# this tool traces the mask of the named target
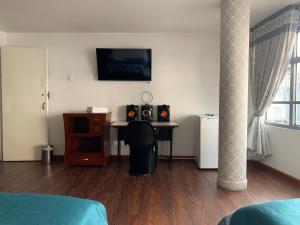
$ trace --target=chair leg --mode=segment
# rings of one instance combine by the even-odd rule
[[[154,146],[155,150],[155,165],[156,163],[155,168],[156,169],[158,165],[158,144],[156,141]]]

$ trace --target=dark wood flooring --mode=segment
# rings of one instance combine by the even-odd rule
[[[204,171],[197,169],[192,161],[174,161],[170,171],[166,162],[162,161],[154,175],[146,177],[133,177],[128,175],[128,163],[124,162],[119,170],[114,170],[115,164],[111,164],[108,168],[86,167],[77,167],[63,168],[62,163],[56,163],[51,166],[42,166],[37,162],[16,162],[0,163],[0,192],[24,192],[68,195],[97,200],[107,206],[109,225],[210,225],[216,225],[222,217],[236,209],[246,205],[270,200],[300,197],[300,187],[286,179],[275,175],[265,168],[253,163],[248,164],[248,177],[249,187],[247,191],[239,192],[232,192],[219,189],[216,185],[217,172],[212,170]]]

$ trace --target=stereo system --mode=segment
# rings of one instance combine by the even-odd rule
[[[153,121],[153,106],[148,104],[144,104],[146,105],[142,105],[141,108],[141,119],[144,120],[151,122]]]
[[[158,105],[157,108],[157,121],[160,122],[169,122],[170,120],[170,106],[168,105]]]
[[[164,104],[162,105],[158,105],[157,108],[157,121],[160,122],[169,122],[170,120],[170,105],[166,105]],[[150,122],[154,121],[154,113],[153,106],[149,104],[145,104],[141,106],[141,110],[140,115],[141,120],[145,120]],[[138,120],[139,116],[139,106],[137,105],[132,105],[134,104],[130,105],[127,105],[126,108],[126,121],[128,122],[136,120]]]
[[[126,121],[128,122],[136,120],[138,120],[138,105],[133,105],[133,104],[131,105],[127,105],[126,108]]]

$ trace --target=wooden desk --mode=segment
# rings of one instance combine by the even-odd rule
[[[180,126],[175,122],[171,121],[172,122],[153,122],[151,123],[154,128],[157,132],[157,140],[160,141],[170,141],[170,147],[169,162],[169,166],[171,166],[172,159],[173,133],[173,129]],[[116,128],[118,131],[118,157],[119,165],[121,162],[121,141],[124,140],[124,136],[128,122],[118,121],[111,123],[111,128]]]

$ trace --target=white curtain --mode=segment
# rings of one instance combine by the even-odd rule
[[[297,5],[293,5],[287,7],[261,22],[251,30],[250,57],[250,89],[251,87],[253,113],[250,118],[250,122],[248,126],[248,146],[250,158],[262,159],[271,154],[271,149],[268,135],[265,123],[265,114],[269,106],[271,105],[275,95],[283,79],[292,55],[294,45],[296,40],[296,36],[300,13]]]

